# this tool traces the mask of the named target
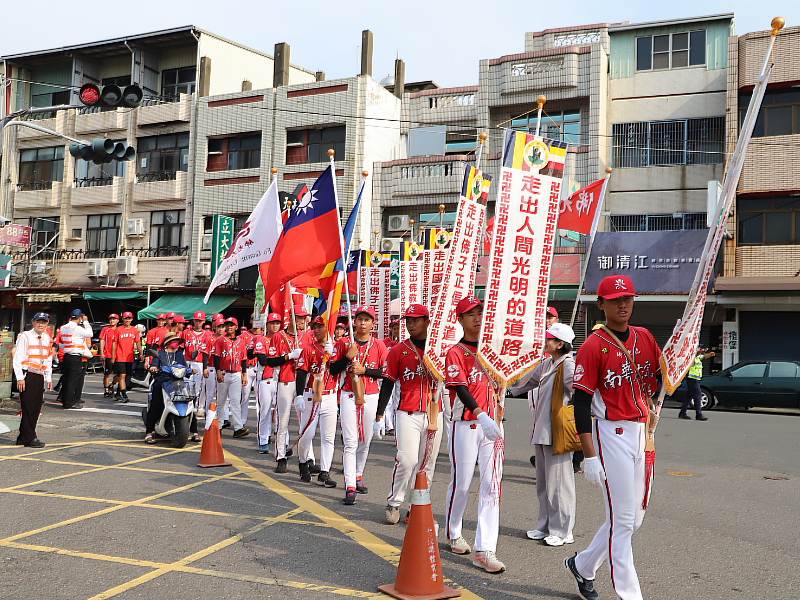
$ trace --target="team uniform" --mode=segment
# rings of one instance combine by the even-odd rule
[[[198,405],[204,408],[203,391],[204,385],[202,354],[203,341],[206,336],[206,330],[196,331],[193,328],[183,330],[180,334],[180,338],[184,340],[184,355],[188,362],[191,373],[189,377],[194,386],[198,401]],[[194,352],[197,352],[193,360],[191,357]]]
[[[111,363],[113,338],[116,327],[106,326],[101,329],[99,336],[99,340],[103,342],[103,352],[102,354],[104,375],[108,375],[112,373],[112,367]]]
[[[157,351],[160,349],[160,342],[157,340],[163,340],[164,335],[170,330],[166,327],[162,326],[160,327],[154,327],[147,331],[145,338],[145,343],[148,348],[151,348]]]
[[[133,371],[134,353],[134,346],[140,342],[140,333],[135,327],[131,326],[126,327],[124,325],[116,327],[113,339],[116,344],[116,349],[114,353],[115,365],[115,370],[116,374],[124,374],[130,378]]]
[[[279,368],[276,401],[278,423],[276,433],[276,460],[286,459],[286,447],[288,443],[288,429],[292,403],[296,398],[295,371],[295,360],[286,360]],[[287,355],[295,349],[297,343],[295,336],[286,331],[282,331],[272,335],[269,351],[269,359]],[[305,334],[300,334],[301,342]]]
[[[217,411],[224,410],[226,405],[230,405],[230,418],[234,431],[237,432],[243,429],[240,406],[242,385],[242,362],[246,356],[246,352],[243,341],[239,337],[232,339],[226,336],[221,336],[215,340],[212,350],[212,356],[219,357],[219,370],[223,376],[223,382],[217,381]]]
[[[660,351],[651,333],[644,328],[629,326],[629,335],[624,344],[636,363],[632,365],[606,332],[596,329],[581,346],[576,357],[573,387],[592,395],[591,411],[594,418],[592,429],[593,444],[606,475],[603,492],[606,509],[606,519],[587,549],[575,556],[574,564],[581,577],[592,580],[603,561],[608,559],[612,583],[619,598],[623,600],[640,599],[642,595],[633,560],[631,545],[632,533],[642,525],[650,481],[646,481],[645,458],[646,422],[649,409],[647,400],[656,389],[656,375],[659,371]]]
[[[251,392],[256,386],[257,382],[257,362],[256,358],[250,359],[245,356],[246,360],[246,365],[247,383],[242,385],[242,394],[240,408],[242,424],[247,422],[249,407],[249,403]],[[245,348],[246,353],[254,349],[254,340],[256,336],[245,329],[239,336],[242,340]]]
[[[201,352],[206,355],[206,363],[209,376],[203,378],[203,388],[204,410],[207,412],[211,403],[215,401],[217,389],[216,369],[213,363],[212,352],[217,339],[219,339],[211,330],[207,330],[205,338],[201,341]],[[224,424],[225,419],[222,412],[218,410],[217,414],[219,423]]]
[[[301,436],[298,441],[298,457],[300,464],[314,459],[313,440],[318,423],[320,427],[320,438],[321,454],[320,471],[329,472],[333,456],[337,414],[337,393],[338,389],[337,378],[328,371],[327,364],[322,362],[326,353],[322,346],[314,339],[310,344],[304,347],[297,361],[296,370],[308,373],[305,388],[302,392],[302,410],[298,411],[300,419],[299,428]],[[314,404],[313,393],[313,385],[315,377],[321,375],[323,379],[322,401]]]
[[[267,365],[259,366],[256,389],[257,437],[259,447],[267,447],[272,430],[273,410],[276,401],[277,387],[277,378],[279,370]],[[258,335],[254,337],[253,351],[255,355],[263,355],[269,358],[270,338]]]

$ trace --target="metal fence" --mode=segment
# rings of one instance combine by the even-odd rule
[[[136,175],[137,183],[141,183],[176,180],[176,175],[177,171],[173,170],[169,171],[154,171],[146,173],[141,173]]]
[[[189,246],[180,247],[174,246],[167,247],[147,248],[120,248],[119,257],[134,256],[141,258],[180,257],[189,255]],[[62,249],[50,251],[46,259],[65,260],[106,259],[117,258],[117,251],[113,249],[107,250]],[[24,250],[11,253],[11,257],[13,262],[28,261],[30,251]],[[42,254],[37,254],[36,259],[43,259]]]
[[[622,123],[612,124],[613,144],[613,164],[614,168],[659,166],[717,164],[724,162],[725,117],[706,118],[664,121]]]
[[[18,183],[16,186],[16,191],[32,191],[51,190],[53,181],[31,181],[29,182]]]
[[[703,229],[707,227],[706,213],[685,213],[681,214],[661,214],[649,215],[645,214],[635,215],[610,215],[610,231],[617,232],[660,231],[671,231]]]
[[[73,182],[74,187],[80,188],[83,187],[88,187],[107,186],[113,184],[113,176],[111,177],[104,177],[86,178],[74,179]]]

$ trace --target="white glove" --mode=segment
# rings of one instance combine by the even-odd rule
[[[606,475],[602,465],[598,457],[597,456],[585,459],[583,470],[585,475],[585,479],[593,486],[600,488],[606,479]]]
[[[378,438],[380,440],[382,439],[384,431],[384,418],[379,421],[375,421],[373,425],[373,436]]]
[[[297,348],[293,350],[288,354],[288,359],[291,360],[295,360],[299,358],[301,353],[301,348]]]
[[[502,434],[498,425],[486,412],[482,412],[477,418],[485,436],[491,441],[496,441],[502,438]]]
[[[332,356],[334,352],[334,347],[331,341],[329,340],[325,342],[324,348],[325,352],[330,356]]]
[[[301,396],[296,396],[294,404],[296,411],[302,411],[302,408],[304,400],[304,396],[300,395]]]

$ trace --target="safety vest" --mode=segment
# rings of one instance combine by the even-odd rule
[[[702,359],[700,356],[697,356],[693,364],[689,370],[688,375],[689,378],[698,380],[702,379],[703,368]]]
[[[30,330],[23,333],[28,339],[27,356],[21,361],[23,369],[27,371],[44,375],[47,370],[46,362],[50,357],[52,353],[51,348],[52,344],[48,333],[43,332],[41,336],[37,335],[34,331]]]
[[[60,339],[59,348],[66,354],[82,354],[85,346],[85,338],[81,338],[79,342],[78,340],[73,340],[73,330],[78,327],[77,323],[71,321],[60,328]]]

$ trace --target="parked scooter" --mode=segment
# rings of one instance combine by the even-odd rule
[[[186,377],[187,367],[180,365],[162,365],[158,368],[164,373],[170,375],[170,379],[162,383],[164,409],[160,419],[155,427],[155,432],[158,436],[171,438],[173,447],[182,449],[187,444],[190,433],[190,426],[195,410],[196,394],[195,385]],[[142,410],[142,416],[146,423],[148,408]],[[157,357],[157,352],[151,350],[147,352],[152,356]],[[149,393],[152,399],[152,386]]]

